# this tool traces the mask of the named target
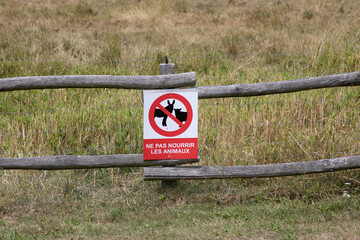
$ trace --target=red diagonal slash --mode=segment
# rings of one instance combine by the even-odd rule
[[[161,110],[169,117],[174,121],[180,126],[182,127],[185,125],[180,121],[165,108],[160,104],[157,104],[156,107],[157,107]]]

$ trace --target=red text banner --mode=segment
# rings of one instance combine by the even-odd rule
[[[148,160],[163,159],[198,159],[198,138],[188,138],[184,139],[178,138],[175,139],[144,139],[144,145],[143,149],[144,159]]]

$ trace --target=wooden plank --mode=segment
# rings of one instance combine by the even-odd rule
[[[157,166],[179,165],[188,163],[197,162],[200,160],[198,159],[164,160],[155,160],[143,161],[143,154],[118,154],[116,155],[83,156],[67,155],[36,157],[8,158],[0,158],[0,169],[14,169],[51,170],[74,169],[100,168],[121,167],[134,167]]]
[[[360,72],[352,72],[348,73],[326,76],[305,78],[306,79],[300,79],[284,81],[247,84],[239,84],[220,86],[206,86],[197,88],[198,92],[199,99],[213,98],[234,97],[245,97],[266,95],[283,93],[287,93],[307,90],[324,88],[328,88],[350,86],[360,86]]]
[[[144,180],[169,180],[178,179],[176,180],[185,179],[213,179],[236,178],[247,178],[256,177],[260,178],[267,177],[272,177],[289,176],[315,173],[319,173],[337,171],[349,169],[360,168],[360,156],[351,156],[349,157],[345,157],[313,161],[286,163],[276,164],[256,165],[234,166],[215,166],[193,167],[178,167],[158,168],[156,167],[144,168],[143,174]]]
[[[70,88],[106,88],[129,89],[163,89],[195,86],[196,82],[196,76],[194,72],[190,72],[186,73],[148,76],[122,76],[100,75],[80,75],[58,76],[44,76],[24,77],[8,78],[0,79],[0,92],[5,91],[25,90],[36,89]]]
[[[171,74],[175,74],[175,64],[173,63],[168,63],[168,60],[166,56],[166,63],[164,64],[160,64],[159,68],[160,72],[160,75]],[[178,182],[179,181],[173,180],[164,180],[166,181],[162,181],[162,187],[165,188],[174,188],[177,186]],[[177,165],[170,165],[168,166],[162,166],[165,167],[173,167]]]

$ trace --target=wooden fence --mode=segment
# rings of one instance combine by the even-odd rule
[[[199,161],[199,156],[197,159],[144,161],[141,154],[118,154],[116,155],[84,156],[73,156],[72,155],[18,158],[0,158],[0,169],[18,169],[53,170],[87,168],[120,167],[144,167],[143,175],[145,180],[166,180],[189,179],[261,177],[272,177],[336,171],[356,168],[360,168],[360,156],[354,156],[314,161],[261,165],[237,166],[174,167],[174,166]],[[160,75],[152,76],[54,76],[10,78],[0,79],[0,91],[9,91],[35,89],[68,88],[102,88],[135,89],[166,89],[182,87],[195,87],[196,77],[194,72],[174,74],[174,64],[161,64]],[[233,97],[245,97],[294,92],[314,89],[353,86],[360,86],[360,72],[349,73],[284,81],[248,84],[239,84],[223,86],[211,86],[197,87],[199,99]],[[149,166],[171,166],[162,168]]]
[[[188,73],[172,74],[164,74],[153,76],[122,76],[100,75],[85,75],[63,76],[46,76],[24,77],[10,78],[0,79],[0,92],[20,90],[41,89],[68,88],[106,88],[129,89],[166,89],[184,87],[194,87],[196,83],[196,76],[193,71]],[[10,158],[0,158],[0,169],[54,170],[75,169],[99,168],[122,167],[168,166],[173,166],[187,163],[198,162],[200,158],[194,159],[169,160],[143,161],[143,154],[117,154],[115,155],[83,156],[67,155],[54,156],[32,157]],[[161,64],[161,69],[165,71],[173,64]]]

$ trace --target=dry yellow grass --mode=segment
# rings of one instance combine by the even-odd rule
[[[219,53],[230,54],[277,54],[281,53],[294,54],[313,54],[328,47],[342,49],[344,41],[350,45],[358,42],[359,33],[356,1],[311,1],[311,5],[308,1],[266,1],[262,0],[250,1],[157,1],[153,0],[134,3],[127,1],[63,1],[61,5],[56,1],[2,1],[0,25],[7,31],[2,32],[2,44],[14,45],[25,51],[17,58],[34,59],[74,59],[91,60],[109,57],[132,59],[153,56],[157,53],[170,54],[174,51],[178,55],[190,55],[194,50],[199,54]],[[119,55],[113,56],[105,49],[115,47]],[[11,53],[3,50],[3,60],[12,59]]]

